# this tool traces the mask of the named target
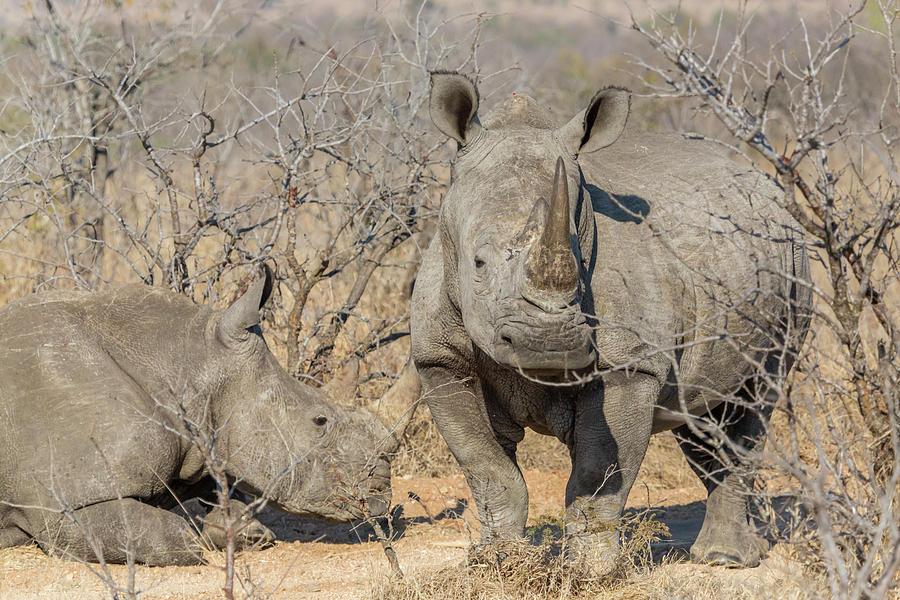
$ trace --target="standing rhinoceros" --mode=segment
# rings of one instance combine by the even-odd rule
[[[362,516],[362,510],[348,498],[368,498],[368,512],[382,514],[389,500],[389,433],[372,415],[335,407],[323,391],[299,383],[282,369],[268,349],[259,329],[259,312],[272,288],[269,270],[223,313],[196,306],[182,296],[142,286],[124,287],[95,293],[57,292],[30,296],[0,308],[0,548],[35,539],[42,547],[82,560],[125,561],[127,541],[135,561],[152,565],[197,563],[197,538],[187,519],[168,508],[211,487],[200,445],[190,442],[186,422],[207,433],[217,432],[213,453],[239,488],[253,494],[265,493],[279,509],[344,521]],[[221,522],[221,515],[210,514],[208,522]]]
[[[749,410],[744,402],[765,392],[758,384],[763,366],[775,378],[784,378],[792,363],[793,347],[780,343],[790,335],[794,349],[805,334],[811,300],[808,258],[793,220],[775,203],[780,190],[764,178],[724,158],[720,147],[672,134],[624,133],[631,99],[627,90],[608,88],[598,92],[584,111],[562,125],[527,96],[514,96],[483,125],[478,116],[478,90],[468,78],[454,73],[433,73],[429,113],[437,128],[458,143],[451,183],[441,208],[438,231],[424,256],[412,301],[412,352],[434,420],[468,479],[482,523],[482,540],[523,536],[529,496],[515,456],[526,426],[563,441],[571,452],[572,468],[566,491],[567,531],[571,553],[605,570],[616,551],[617,537],[612,525],[620,516],[653,432],[675,429],[680,445],[708,489],[706,518],[691,551],[694,560],[746,566],[756,564],[767,546],[748,521],[747,488],[727,458],[758,443],[766,410]],[[714,442],[689,415],[719,418],[731,443],[716,451]]]

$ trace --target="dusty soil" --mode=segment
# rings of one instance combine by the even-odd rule
[[[275,600],[367,598],[378,584],[389,577],[390,569],[381,548],[364,525],[329,524],[266,510],[261,519],[279,536],[274,547],[244,553],[238,558],[239,598],[253,590],[257,596]],[[718,597],[717,577],[730,587],[748,591],[750,597],[767,597],[775,589],[780,597],[786,597],[797,568],[776,551],[758,568],[740,571],[698,566],[672,559],[685,553],[702,524],[704,489],[678,460],[672,439],[660,438],[654,444],[629,499],[629,507],[660,507],[660,519],[668,525],[672,536],[653,550],[659,565],[654,576],[663,577],[677,597]],[[477,538],[477,518],[462,474],[443,478],[401,477],[394,481],[394,501],[403,507],[395,549],[408,578],[447,565],[461,564],[471,540]],[[34,546],[0,550],[0,600],[43,600],[111,597],[95,571],[99,565],[82,565],[46,556]],[[210,565],[193,567],[137,568],[136,586],[144,600],[202,600],[222,597],[221,554],[207,553]],[[567,472],[527,470],[525,474],[530,494],[530,523],[561,517]],[[112,577],[123,585],[128,573],[124,566],[110,566]],[[694,595],[691,590],[714,590]],[[642,593],[628,597],[648,597]]]

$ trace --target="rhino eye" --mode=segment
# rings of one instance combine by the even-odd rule
[[[313,418],[313,423],[317,426],[324,426],[328,421],[327,417],[323,415],[319,415]]]
[[[477,256],[474,260],[474,264],[476,269],[482,269],[485,265],[485,261],[478,257]]]

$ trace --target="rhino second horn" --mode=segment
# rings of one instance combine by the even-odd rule
[[[569,221],[569,197],[566,170],[561,156],[557,161],[549,210],[541,234],[530,250],[526,263],[526,279],[532,289],[553,293],[575,294],[578,284],[578,269],[574,253],[572,249]]]
[[[513,246],[521,248],[532,243],[541,233],[549,211],[549,206],[544,198],[540,197],[535,201],[526,223],[513,239]]]

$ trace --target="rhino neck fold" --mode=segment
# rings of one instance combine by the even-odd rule
[[[212,364],[208,333],[215,313],[207,308],[199,307],[180,297],[172,298],[167,293],[154,291],[135,294],[132,289],[113,290],[112,302],[103,307],[103,318],[89,321],[103,324],[94,331],[103,349],[129,378],[150,397],[152,404],[172,409],[181,403],[190,413],[194,404],[207,404],[201,399],[215,393],[208,383],[218,373],[210,373],[216,367]],[[193,419],[196,415],[186,415]]]

